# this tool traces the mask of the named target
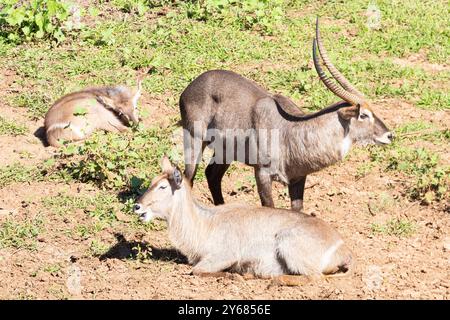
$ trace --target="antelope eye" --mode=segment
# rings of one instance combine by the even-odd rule
[[[360,113],[360,118],[363,119],[369,118],[368,117],[368,115],[363,113],[361,115]]]
[[[160,185],[159,189],[165,189],[167,186],[168,185]]]

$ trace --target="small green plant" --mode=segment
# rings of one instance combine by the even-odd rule
[[[169,138],[170,135],[168,131],[160,128],[152,128],[148,129],[138,128],[134,133],[124,134],[100,133],[95,134],[82,145],[77,145],[71,144],[62,149],[59,157],[63,162],[61,168],[76,179],[85,182],[92,182],[105,189],[122,189],[127,186],[134,192],[138,191],[144,181],[148,181],[159,172],[159,163],[163,154],[168,152],[171,146]]]
[[[81,14],[80,10],[64,1],[54,0],[31,0],[27,1],[15,0],[0,0],[0,26],[2,30],[1,34],[7,37],[10,41],[17,42],[22,40],[29,41],[35,39],[49,38],[61,42],[65,40],[67,33],[76,28],[81,28],[82,26],[79,20]]]
[[[92,256],[97,257],[104,255],[108,250],[109,249],[109,245],[102,242],[98,240],[95,239],[91,241],[89,249],[89,252]]]
[[[374,215],[381,212],[385,212],[387,211],[394,206],[396,202],[394,198],[389,194],[384,192],[380,193],[382,194],[377,195],[375,200],[369,202],[368,204],[370,212]]]
[[[12,219],[8,219],[0,225],[0,248],[13,247],[11,248],[32,250],[36,249],[36,238],[42,230],[43,222],[40,218],[36,218],[23,221],[17,221]]]
[[[88,239],[92,236],[94,236],[99,232],[103,230],[109,226],[109,224],[107,221],[103,221],[99,220],[101,221],[95,221],[89,224],[77,225],[74,230],[70,230],[69,233],[70,234],[72,238],[83,239],[83,240]]]
[[[16,122],[10,121],[0,116],[0,134],[11,135],[13,136],[24,135],[26,134],[28,130],[27,129],[24,125],[15,123]]]
[[[410,221],[406,219],[391,219],[384,224],[380,224],[374,223],[371,225],[371,229],[374,234],[380,234],[391,235],[399,237],[406,237],[412,235],[415,231],[415,225]]]
[[[132,252],[131,257],[133,257],[141,262],[147,262],[151,259],[152,255],[151,249],[144,247],[139,244],[136,245],[136,246],[132,248]]]
[[[36,297],[34,295],[26,293],[27,292],[21,292],[16,296],[17,300],[36,300]]]
[[[44,267],[43,271],[49,273],[53,276],[57,276],[60,272],[62,268],[60,264],[58,263],[54,264],[51,264]]]
[[[356,178],[359,179],[364,177],[370,173],[373,169],[374,167],[373,163],[367,162],[365,162],[358,166],[356,173]]]
[[[447,198],[449,194],[450,176],[450,166],[441,164],[438,154],[429,151],[423,148],[418,148],[414,149],[406,147],[399,147],[394,145],[390,148],[387,148],[383,151],[376,151],[372,147],[371,152],[371,159],[372,161],[385,163],[385,170],[394,171],[400,171],[413,178],[407,185],[407,193],[411,199],[420,201],[425,204],[429,204],[435,201],[441,201]]]
[[[413,199],[418,199],[428,204],[435,200],[443,200],[448,191],[450,167],[439,166],[439,156],[422,148],[412,150],[403,148],[401,148],[389,155],[387,170],[399,170],[416,177],[415,183],[409,188],[408,192]]]

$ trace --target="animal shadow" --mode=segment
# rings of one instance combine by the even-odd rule
[[[48,147],[49,145],[49,144],[46,137],[45,127],[44,126],[40,126],[34,133],[34,136],[38,138],[40,140],[44,147]]]
[[[159,248],[149,245],[145,242],[137,241],[128,241],[122,234],[116,233],[115,236],[118,242],[105,253],[98,258],[101,260],[114,259],[118,259],[122,260],[129,259],[137,260],[142,252],[147,252],[149,259],[156,261],[172,261],[178,264],[188,264],[188,261],[186,257],[178,251],[172,248],[166,249]]]

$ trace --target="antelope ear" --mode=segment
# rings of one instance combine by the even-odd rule
[[[179,189],[181,187],[182,179],[182,175],[178,168],[175,167],[173,170],[172,179],[177,189]]]
[[[356,106],[352,106],[340,108],[338,111],[338,115],[345,120],[349,120],[353,117],[358,117],[359,115],[360,110],[360,106],[358,103]]]
[[[103,96],[97,96],[97,101],[107,108],[116,109],[115,106],[115,104],[113,100],[107,97]]]
[[[140,88],[136,90],[133,96],[132,100],[132,104],[135,109],[137,108],[137,104],[139,99],[141,95],[141,88],[139,87]]]
[[[173,170],[173,168],[172,164],[169,159],[165,154],[162,158],[161,163],[161,168],[164,173],[172,174]]]
[[[141,75],[142,76],[138,76],[136,80],[136,91],[140,92],[142,89],[143,76]]]

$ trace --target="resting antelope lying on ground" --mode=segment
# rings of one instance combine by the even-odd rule
[[[258,277],[275,277],[285,275],[298,275],[315,276],[345,272],[349,269],[352,260],[350,251],[337,231],[318,218],[288,210],[263,207],[254,207],[243,204],[229,204],[213,207],[203,206],[193,198],[190,182],[184,178],[178,169],[172,165],[167,157],[162,158],[162,174],[154,178],[148,190],[137,201],[134,210],[145,223],[157,217],[168,221],[168,232],[173,245],[188,258],[189,262],[194,264],[193,271],[194,275],[221,275],[221,272],[228,271],[244,274],[252,274]]]
[[[46,114],[45,119],[45,128],[47,140],[49,144],[56,147],[60,145],[60,140],[69,141],[75,141],[82,140],[88,137],[96,130],[102,130],[114,132],[122,132],[128,129],[126,127],[132,123],[138,123],[139,119],[137,105],[138,100],[141,94],[141,84],[143,75],[138,77],[136,89],[131,89],[123,86],[91,88],[68,94],[56,101]]]
[[[181,95],[179,103],[184,133],[185,174],[191,186],[204,149],[210,142],[214,150],[214,156],[206,169],[207,180],[215,205],[224,203],[221,187],[221,180],[233,160],[242,162],[254,167],[257,187],[262,205],[270,207],[274,206],[272,195],[272,181],[277,180],[288,185],[292,210],[301,211],[303,207],[304,188],[307,175],[334,164],[343,159],[353,144],[390,144],[393,136],[382,121],[374,114],[369,103],[363,96],[331,63],[322,44],[317,21],[313,52],[314,64],[319,77],[329,90],[344,100],[313,114],[303,114],[292,101],[285,97],[271,94],[251,81],[231,71],[217,70],[205,72],[190,83]],[[317,53],[317,45],[324,64],[339,85],[325,75],[321,67]]]

